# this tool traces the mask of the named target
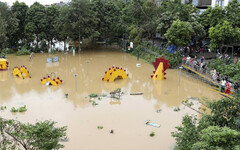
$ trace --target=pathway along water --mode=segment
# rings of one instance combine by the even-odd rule
[[[179,70],[167,69],[167,79],[163,81],[154,81],[150,77],[154,68],[151,64],[146,63],[141,60],[137,61],[136,57],[130,55],[119,51],[104,50],[82,52],[74,56],[70,53],[66,54],[35,54],[34,58],[29,62],[29,56],[20,56],[8,55],[8,59],[10,67],[8,71],[0,72],[0,106],[7,105],[7,110],[1,112],[1,117],[8,119],[16,119],[20,121],[33,123],[39,121],[49,119],[56,121],[58,126],[68,126],[67,134],[69,138],[69,142],[64,143],[66,150],[124,150],[128,149],[139,150],[144,150],[148,149],[155,150],[166,150],[173,149],[175,141],[171,136],[171,132],[175,131],[174,127],[180,125],[183,115],[187,113],[197,114],[188,108],[183,109],[181,101],[189,97],[206,97],[212,99],[220,98],[220,95],[209,90],[208,85],[188,76],[182,72],[181,80],[179,85]],[[129,74],[129,79],[117,80],[113,83],[108,83],[101,80],[106,70],[113,65],[126,68]],[[122,88],[124,95],[119,102],[107,97],[96,101],[100,105],[94,106],[89,102],[88,94],[93,93],[108,93],[117,88]],[[63,80],[63,84],[57,87],[46,87],[40,83],[40,79],[50,72],[54,72]],[[12,75],[13,66],[26,65],[32,78],[23,80]],[[28,110],[24,113],[19,113],[15,114],[10,112],[11,107],[18,107],[26,104]],[[154,123],[160,124],[161,128],[155,128],[144,124],[145,120],[150,120]],[[54,56],[59,56],[59,62],[53,63],[46,63],[46,59]],[[140,92],[145,93],[142,95],[130,95],[130,93],[135,93]],[[150,138],[149,134],[154,130],[155,136]],[[77,88],[75,86],[75,74],[77,74]],[[172,110],[177,107],[182,109],[178,112]],[[136,63],[141,63],[141,67],[136,67]],[[104,126],[100,131],[97,126]],[[114,134],[110,134],[110,130],[114,130]],[[64,95],[68,93],[68,98]],[[85,61],[89,61],[88,65]]]

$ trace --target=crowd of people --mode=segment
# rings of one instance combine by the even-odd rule
[[[199,60],[199,62],[197,56],[193,57],[195,58],[192,58],[188,55],[187,57],[183,56],[183,64],[191,67],[194,68],[195,71],[200,71],[202,73],[206,73],[206,70],[207,64],[208,63],[204,62],[204,58],[202,55]]]
[[[219,84],[219,91],[227,94],[231,94],[233,92],[239,92],[240,86],[240,80],[237,82],[233,84],[229,79],[228,76],[223,76],[218,72],[217,72],[215,68],[214,70],[210,72],[211,78],[211,79]],[[207,65],[207,63],[205,61],[203,56],[200,56],[199,60],[197,56],[196,56],[193,58],[188,55],[187,57],[183,56],[182,63],[183,61],[183,64],[188,66],[201,73],[206,73]],[[229,57],[225,56],[223,57],[227,60],[228,60],[227,58]],[[231,90],[233,86],[234,91],[231,91]]]

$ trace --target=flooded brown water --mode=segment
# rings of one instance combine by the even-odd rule
[[[167,79],[163,81],[154,81],[149,77],[154,69],[153,65],[147,63],[141,60],[137,61],[136,57],[130,55],[119,51],[103,50],[89,51],[74,54],[70,53],[66,54],[36,54],[30,62],[28,56],[22,56],[8,55],[8,59],[10,67],[8,71],[0,72],[0,106],[7,106],[7,110],[1,111],[1,117],[9,119],[16,119],[20,121],[33,123],[49,119],[58,122],[58,126],[68,126],[67,134],[69,138],[69,142],[63,143],[66,150],[147,150],[166,150],[173,149],[175,141],[171,136],[171,132],[175,131],[174,127],[180,125],[183,115],[187,113],[192,114],[197,114],[189,109],[182,106],[181,101],[189,97],[206,97],[212,99],[217,99],[221,97],[217,94],[209,90],[210,86],[200,81],[190,77],[183,72],[179,79],[179,70],[171,69],[167,69]],[[129,75],[129,79],[117,80],[113,83],[108,83],[101,80],[105,73],[111,65],[126,68]],[[89,101],[88,94],[93,93],[101,94],[103,93],[107,94],[117,88],[122,88],[124,95],[120,100],[116,100],[106,97],[100,100],[95,100],[99,105],[93,106]],[[48,87],[40,83],[40,79],[50,72],[55,72],[63,81],[62,85],[55,87]],[[17,77],[13,77],[12,72],[14,66],[20,66],[25,65],[28,69],[32,78],[23,80]],[[26,105],[28,110],[24,113],[10,113],[11,107],[18,107]],[[46,59],[54,56],[59,56],[59,62],[51,63],[46,63]],[[162,126],[158,128],[145,125],[145,120],[149,120]],[[136,92],[143,92],[143,95],[133,96],[129,94]],[[154,130],[155,136],[150,138],[149,134]],[[172,110],[177,107],[182,109],[178,112]],[[75,86],[75,74],[77,74],[77,86]],[[103,126],[102,130],[97,129],[97,126]],[[141,64],[141,67],[136,67],[137,62]],[[114,130],[114,134],[110,134],[109,130]],[[68,98],[64,97],[67,92],[69,94]]]

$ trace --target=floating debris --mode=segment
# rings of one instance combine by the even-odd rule
[[[68,94],[66,92],[65,97],[66,98],[68,98]]]
[[[103,129],[103,126],[97,126],[98,129]]]
[[[163,110],[161,109],[157,109],[156,112],[159,113]]]
[[[199,101],[199,98],[195,97],[188,97],[189,100]]]
[[[136,64],[136,67],[141,67],[141,64]]]
[[[152,131],[149,136],[151,137],[155,136],[155,132]]]
[[[143,93],[141,92],[138,92],[134,93],[130,93],[130,95],[143,95]]]
[[[111,98],[121,99],[119,98],[124,94],[121,90],[121,88],[118,88],[114,90],[115,91],[110,92]]]
[[[113,134],[114,132],[114,130],[110,130],[110,133]]]
[[[148,120],[144,123],[147,125],[149,125],[155,127],[160,128],[160,125],[156,123],[151,123],[150,120]]]

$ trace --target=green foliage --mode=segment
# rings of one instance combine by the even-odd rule
[[[20,122],[13,120],[6,120],[2,118],[0,118],[0,136],[1,140],[0,141],[1,149],[49,149],[47,150],[54,149],[59,149],[64,147],[63,145],[59,143],[61,138],[65,137],[67,128],[65,127],[55,127],[56,122],[48,121],[38,122],[35,124],[24,124]]]
[[[4,51],[8,54],[13,54],[14,52],[14,50],[10,48],[8,49],[7,49]]]
[[[26,15],[26,19],[25,32],[28,43],[33,42],[35,39],[36,41],[36,50],[39,51],[38,48],[39,45],[38,45],[41,40],[46,38],[46,34],[50,31],[47,30],[47,20],[45,12],[45,7],[39,3],[37,2],[35,2],[28,10]]]
[[[164,57],[169,60],[170,67],[173,68],[180,64],[182,60],[181,56],[177,52],[173,53],[169,53],[164,51],[164,50],[157,48],[150,43],[145,41],[142,42],[142,43],[137,46],[135,50],[131,52],[132,55],[137,56],[139,52],[139,57],[145,60],[150,63],[151,63],[156,60],[154,59],[157,57],[165,56]]]
[[[239,14],[240,16],[240,11],[239,7],[240,5],[238,1],[239,0],[233,0],[229,2],[227,8],[226,6],[226,11],[227,19],[232,25],[234,27],[239,27],[240,25],[240,21]]]
[[[170,28],[171,29],[168,29],[166,34],[165,35],[165,36],[168,40],[168,45],[173,44],[179,47],[189,46],[188,45],[190,44],[191,40],[191,36],[193,32],[193,30],[191,24],[189,22],[185,22],[178,20],[176,21],[174,21]]]
[[[19,50],[16,54],[17,56],[24,55],[30,55],[30,53],[26,48],[24,45],[21,50]]]
[[[15,1],[11,7],[11,11],[14,15],[18,21],[18,25],[16,27],[16,31],[11,38],[12,44],[15,44],[13,45],[18,46],[18,43],[17,42],[21,40],[22,41],[26,40],[25,39],[25,33],[23,32],[25,27],[26,21],[26,15],[28,10],[28,6],[23,2],[21,2]],[[22,43],[25,44],[27,43]]]
[[[208,64],[208,68],[214,70],[212,69],[216,69],[218,73],[219,72],[222,75],[227,75],[231,80],[236,82],[237,81],[239,80],[240,76],[240,67],[236,64],[233,63],[229,64],[225,64],[227,63],[223,60],[218,58],[213,60]]]
[[[154,137],[155,136],[155,132],[152,131],[149,135],[150,137]]]
[[[14,107],[11,108],[11,112],[26,112],[27,110],[26,105],[25,105],[21,107],[20,107],[17,109]]]
[[[98,97],[98,94],[94,93],[92,93],[88,96],[92,98],[94,97]]]
[[[178,112],[178,111],[182,110],[178,107],[177,107],[173,109],[175,110],[174,111]]]
[[[97,126],[98,129],[103,129],[103,126]]]
[[[130,32],[130,37],[129,35],[130,41],[132,41],[136,47],[137,46],[138,46],[141,41],[142,35],[142,29],[135,26],[132,26],[129,28]]]
[[[199,141],[194,144],[192,148],[193,149],[206,149],[204,148],[213,149],[217,148],[226,149],[234,149],[235,146],[240,146],[239,142],[240,140],[240,132],[231,129],[227,127],[222,127],[222,128],[218,126],[210,126],[207,128],[202,130],[199,136]]]
[[[23,106],[18,108],[18,111],[21,112],[26,112],[27,110],[26,105]]]
[[[201,103],[211,112],[202,112],[198,111],[203,116],[199,119],[195,117],[187,115],[183,117],[182,126],[176,127],[178,131],[172,133],[172,136],[175,137],[177,145],[175,149],[181,150],[200,149],[235,149],[239,148],[240,132],[240,97],[234,96],[234,99],[227,98],[223,98],[217,101],[210,101],[206,100],[204,105],[202,101]],[[192,104],[187,105],[194,110],[194,108],[192,108]]]
[[[58,54],[60,52],[58,50],[53,48],[52,50],[51,48],[50,54]]]
[[[19,110],[14,107],[12,107],[11,110],[11,112],[19,112],[17,111]]]
[[[240,41],[240,29],[238,28],[233,28],[231,24],[227,21],[224,21],[223,24],[219,24],[214,27],[211,27],[209,30],[209,36],[211,39],[211,45],[210,43],[211,49],[218,49],[223,44],[227,44],[227,45],[236,43]]]
[[[2,106],[1,105],[0,110],[4,110],[8,107],[5,106]]]

